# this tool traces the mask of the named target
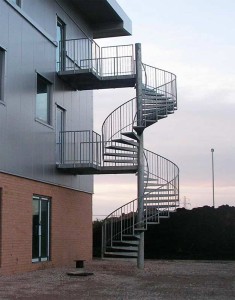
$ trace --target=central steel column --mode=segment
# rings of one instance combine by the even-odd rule
[[[135,44],[136,69],[136,89],[137,111],[137,125],[140,129],[137,133],[139,139],[138,154],[138,209],[137,222],[138,224],[136,228],[140,236],[139,241],[138,256],[137,265],[139,269],[144,269],[144,221],[143,223],[144,205],[143,199],[144,191],[144,159],[143,136],[143,132],[141,128],[143,126],[142,121],[142,69],[141,48],[141,44],[137,43],[139,44]]]

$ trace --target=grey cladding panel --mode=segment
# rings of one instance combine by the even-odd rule
[[[93,176],[87,176],[83,179],[79,176],[67,175],[59,173],[56,168],[55,115],[56,103],[66,110],[66,129],[74,130],[93,129],[92,108],[92,92],[78,92],[74,91],[66,84],[59,79],[56,73],[56,47],[9,5],[4,1],[0,1],[0,27],[5,29],[0,31],[0,47],[7,48],[6,57],[6,73],[5,100],[6,106],[0,104],[0,137],[1,141],[0,152],[0,169],[14,174],[61,185],[90,192],[93,192]],[[52,82],[52,122],[51,126],[47,126],[35,121],[36,80],[37,76],[36,71]],[[30,16],[40,20],[40,15],[43,13],[42,4],[49,6],[45,16],[48,20],[44,24],[47,28],[49,33],[55,37],[56,15],[54,1],[24,0],[23,4],[25,8],[34,10],[35,15]],[[67,20],[67,26],[70,32],[77,33],[78,36],[82,34],[78,27],[61,12],[61,17]]]

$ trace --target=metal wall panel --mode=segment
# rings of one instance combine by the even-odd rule
[[[84,35],[74,21],[58,6],[54,0],[24,0],[22,10],[26,13],[35,21],[34,26],[4,0],[0,2],[0,28],[4,28],[0,33],[0,47],[6,49],[6,71],[5,94],[5,105],[0,104],[0,170],[18,175],[61,185],[93,193],[93,176],[76,176],[59,173],[56,168],[55,112],[57,103],[66,110],[66,130],[80,130],[93,128],[93,118],[92,114],[93,104],[92,91],[81,92],[75,91],[59,79],[56,73],[56,46],[34,27],[36,22],[51,36],[56,40],[56,14],[65,22],[69,38],[78,38]],[[35,120],[36,87],[37,71],[52,83],[53,94],[52,103],[52,126],[47,126]]]

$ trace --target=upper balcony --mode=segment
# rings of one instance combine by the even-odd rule
[[[73,88],[77,90],[84,90],[103,89],[116,88],[131,87],[135,86],[136,80],[134,49],[133,45],[127,45],[104,47],[99,47],[95,41],[85,38],[80,39],[63,40],[59,45],[59,52],[57,66],[58,75]]]
[[[72,0],[64,2],[68,2],[67,5],[72,5],[72,9],[77,11],[87,23],[92,31],[92,35],[94,39],[103,38],[132,35],[132,23],[131,21],[125,12],[115,0]]]

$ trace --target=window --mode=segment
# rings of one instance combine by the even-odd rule
[[[48,197],[40,196],[33,196],[33,200],[32,227],[32,262],[48,261],[50,253],[50,200]]]
[[[12,2],[13,2],[20,7],[21,7],[21,0],[12,0]]]
[[[0,101],[3,101],[4,97],[4,85],[5,69],[5,50],[1,48],[0,49]]]
[[[50,102],[51,94],[51,85],[48,81],[38,74],[37,75],[37,86],[36,105],[36,118],[42,121],[47,124],[51,124],[51,100]]]

